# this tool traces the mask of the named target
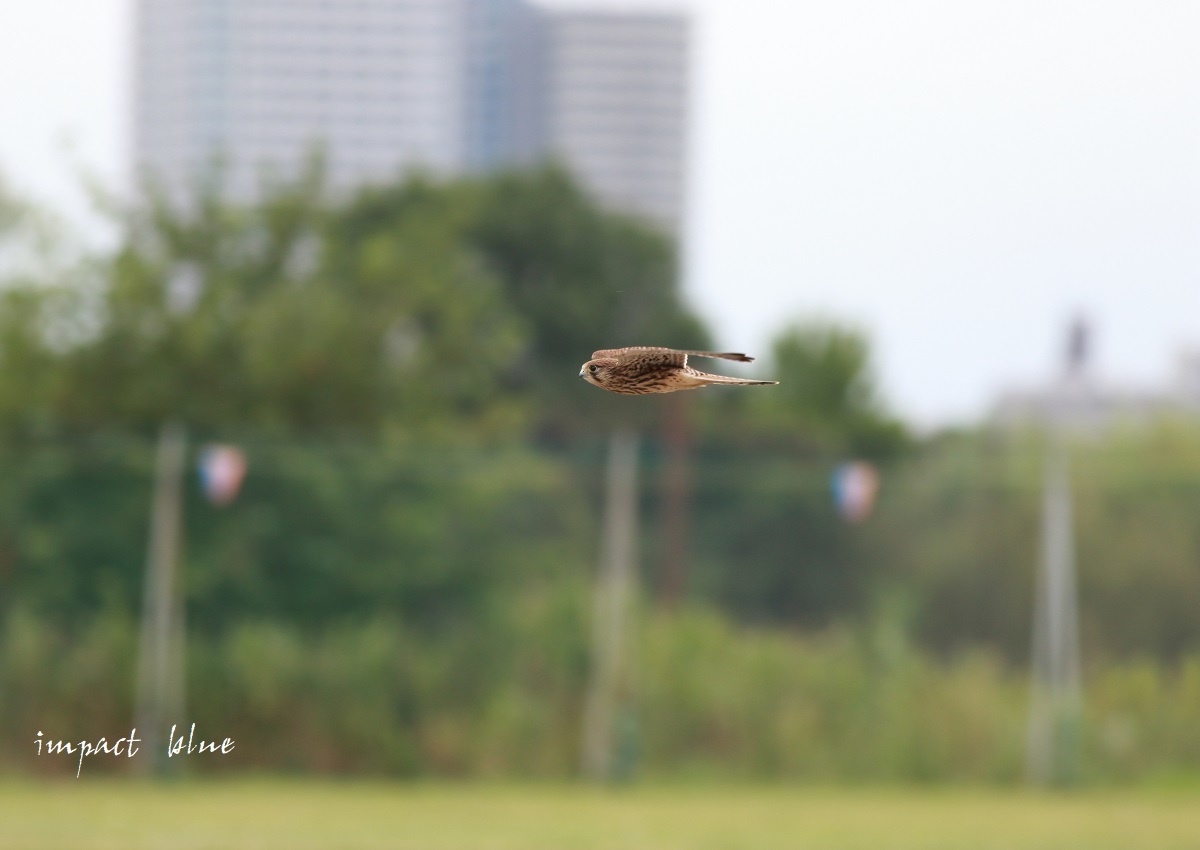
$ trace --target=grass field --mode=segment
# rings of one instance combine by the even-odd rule
[[[583,787],[414,785],[358,782],[212,781],[152,785],[96,779],[47,783],[0,783],[0,845],[15,850],[51,848],[133,850],[140,848],[254,848],[260,850],[311,848],[401,848],[405,850],[718,850],[793,848],[797,850],[1034,849],[1200,848],[1200,794],[1192,792],[1090,792],[1061,795],[975,790],[834,790],[782,787],[588,789]]]

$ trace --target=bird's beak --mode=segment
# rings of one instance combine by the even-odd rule
[[[582,365],[579,371],[578,376],[582,378],[585,376],[585,367],[583,366]]]

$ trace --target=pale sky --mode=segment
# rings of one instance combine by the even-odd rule
[[[872,337],[881,386],[897,412],[924,426],[977,419],[1002,387],[1032,383],[1048,375],[1059,358],[1066,322],[1082,310],[1096,326],[1096,369],[1110,384],[1165,386],[1182,347],[1200,348],[1200,4],[1189,1],[859,0],[691,0],[697,19],[686,290],[726,347],[765,355],[772,335],[790,319],[818,314],[862,326]],[[84,216],[75,170],[81,165],[119,189],[125,181],[128,149],[129,0],[39,0],[0,7],[0,172],[27,193],[77,218]]]

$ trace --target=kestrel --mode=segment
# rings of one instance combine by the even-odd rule
[[[692,368],[687,361],[689,356],[724,359],[742,362],[752,362],[754,358],[740,353],[724,353],[678,350],[660,347],[629,347],[613,350],[602,350],[594,352],[591,359],[582,366],[579,375],[588,382],[613,393],[634,395],[671,392],[698,388],[715,384],[738,385],[776,385],[777,381],[750,380],[705,373]]]

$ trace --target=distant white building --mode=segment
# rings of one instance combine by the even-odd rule
[[[136,170],[155,176],[173,190],[183,190],[220,159],[229,190],[237,197],[253,197],[264,174],[290,175],[316,147],[324,150],[331,183],[337,190],[390,179],[416,167],[443,174],[493,169],[552,157],[560,160],[603,201],[649,217],[677,233],[683,215],[688,26],[685,14],[658,10],[614,12],[540,6],[519,0],[138,0],[134,89],[134,153]]]
[[[1175,378],[1156,388],[1128,388],[1107,384],[1092,374],[1089,365],[1090,331],[1085,323],[1077,321],[1072,327],[1069,335],[1065,368],[1056,378],[1042,386],[1005,391],[996,401],[991,418],[996,425],[1008,429],[1052,425],[1085,432],[1097,431],[1113,425],[1138,425],[1169,417],[1200,417],[1200,350],[1185,352],[1179,357]]]

